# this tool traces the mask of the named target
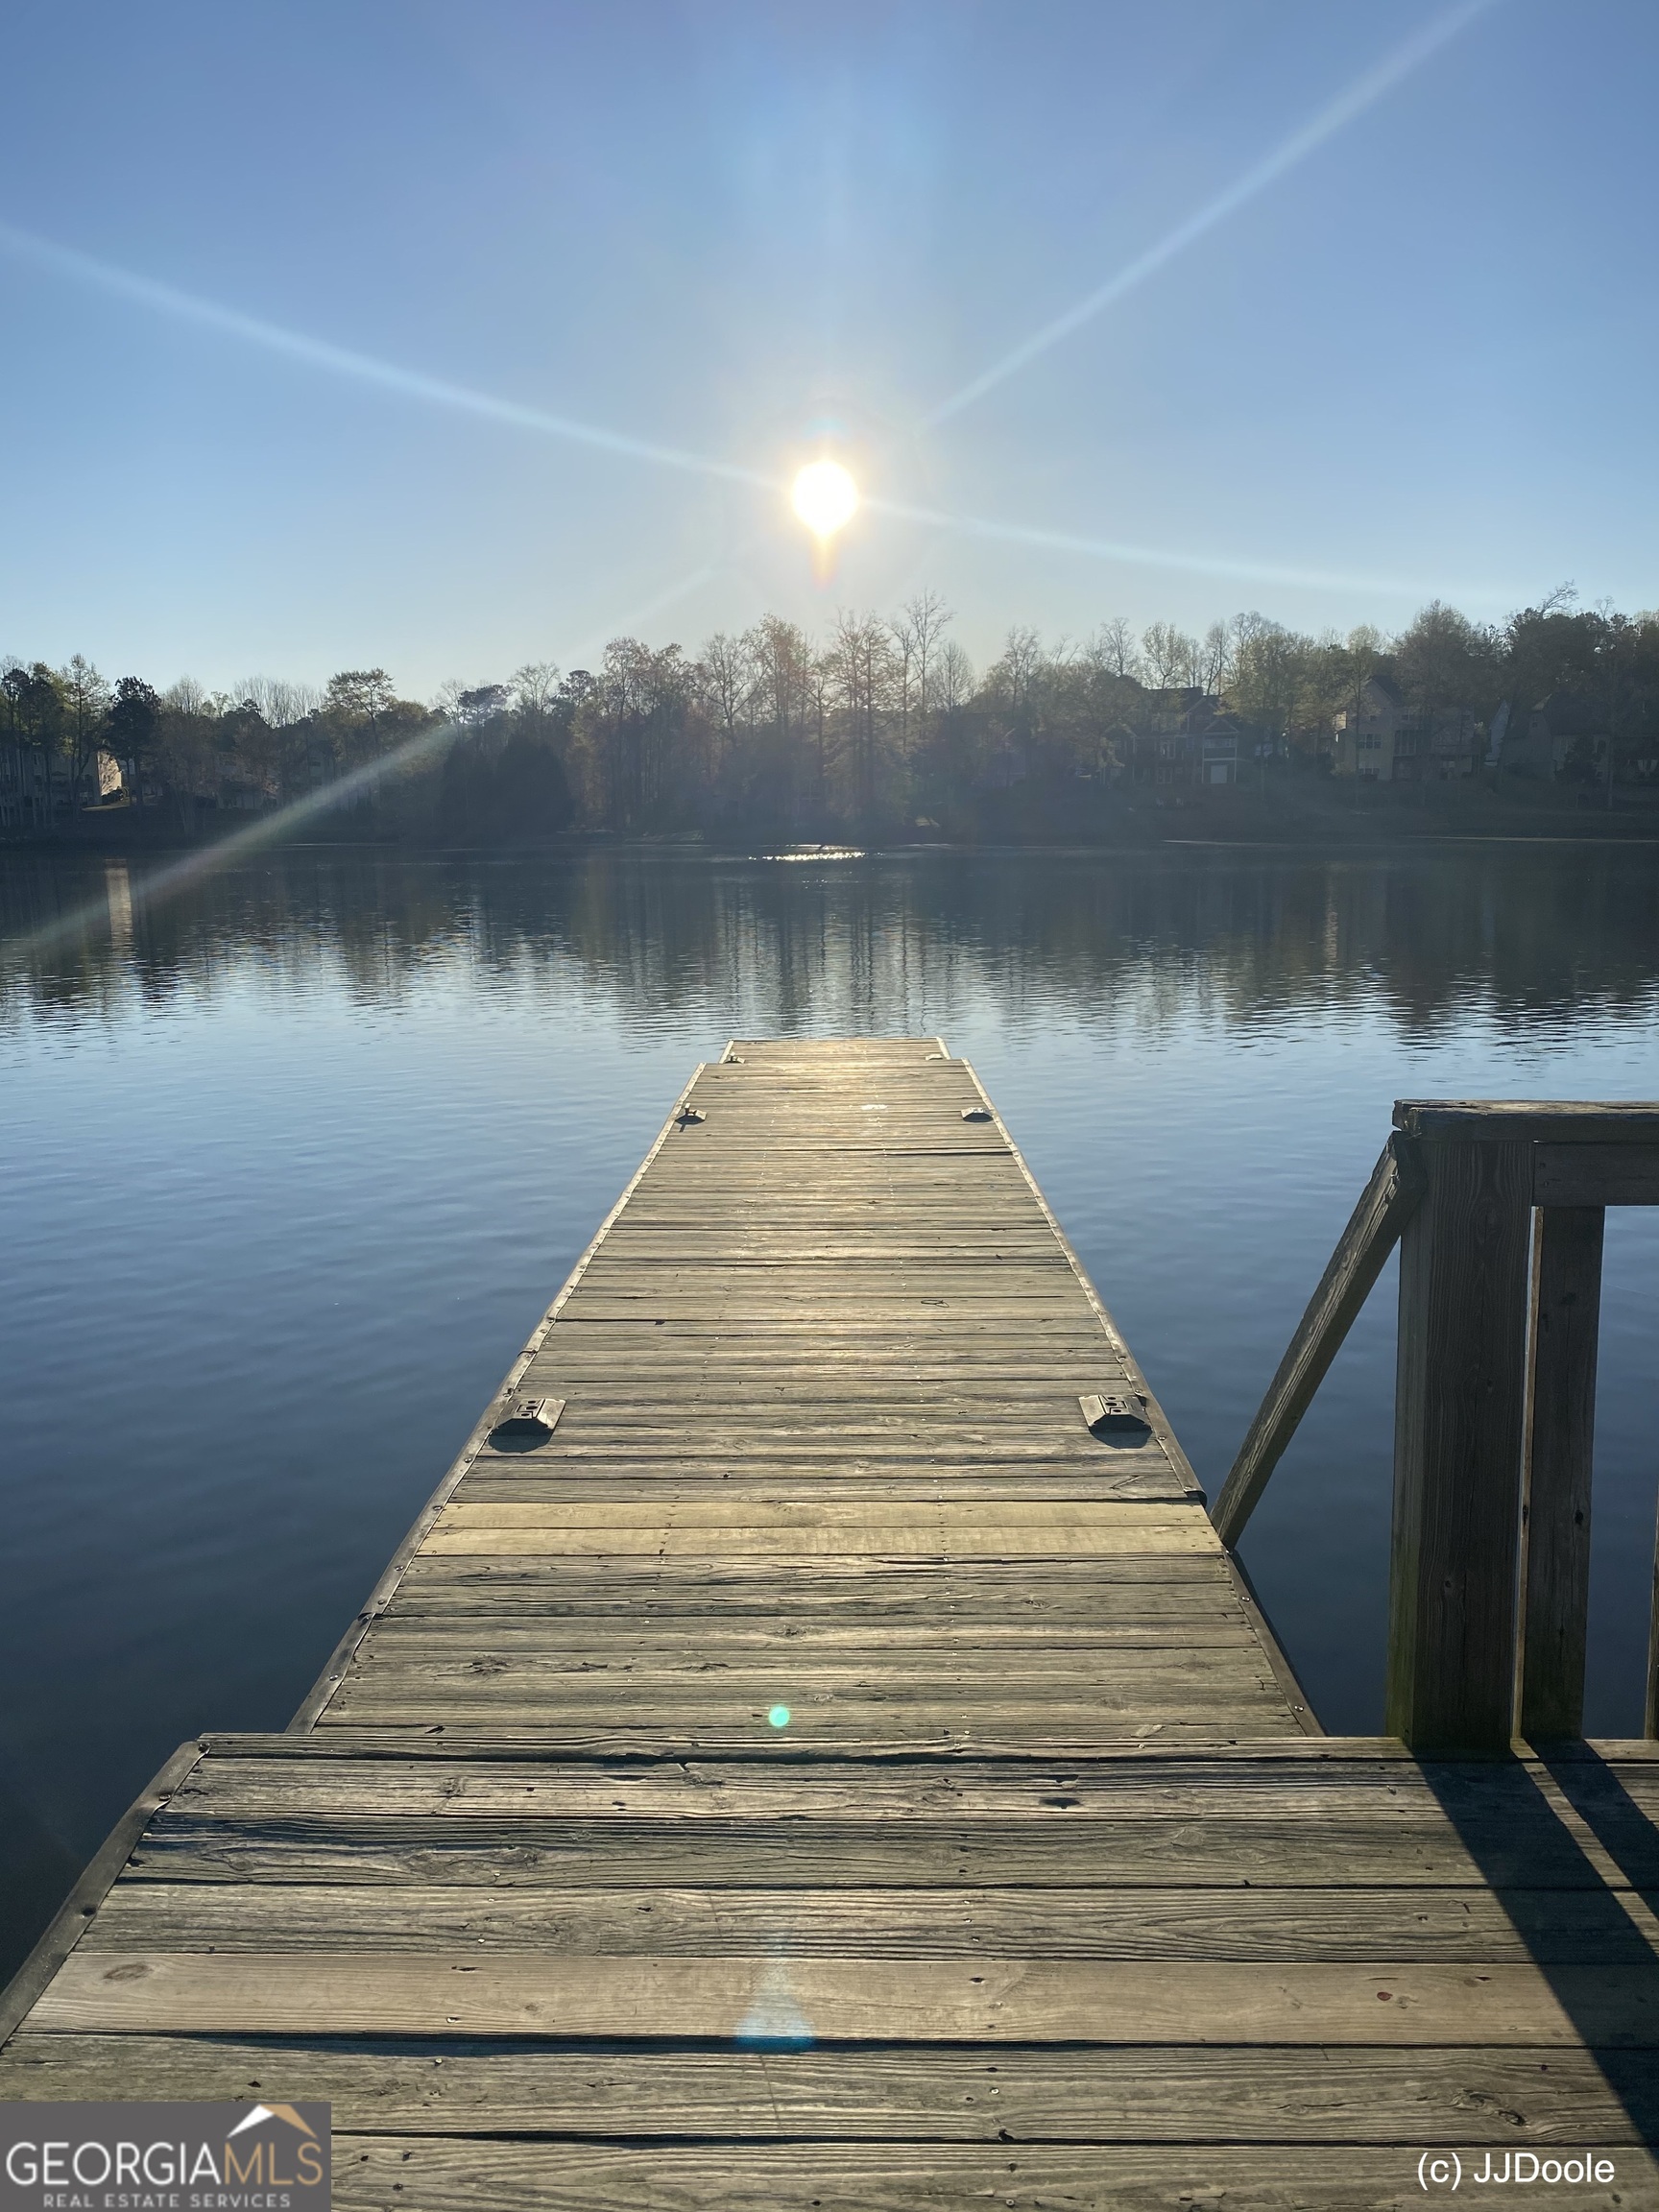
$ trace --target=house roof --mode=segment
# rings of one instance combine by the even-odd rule
[[[1534,712],[1543,716],[1551,735],[1556,737],[1604,734],[1608,725],[1604,705],[1590,694],[1562,685],[1538,702]]]

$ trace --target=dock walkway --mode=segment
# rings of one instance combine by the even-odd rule
[[[1650,2141],[1659,2130],[1659,1746],[1628,1744],[1509,1762],[1417,1762],[1395,1741],[1323,1738],[1206,1508],[1168,1423],[971,1070],[935,1041],[738,1044],[702,1070],[285,1736],[208,1737],[185,1746],[96,1861],[1,2011],[0,2097],[329,2098],[338,2206],[442,2212],[585,2207],[799,2208],[1382,2206],[1420,2200],[1422,2153],[1608,2159],[1616,2178],[1547,2193],[1572,2205],[1659,2205]]]

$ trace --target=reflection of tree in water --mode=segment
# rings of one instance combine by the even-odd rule
[[[958,1006],[990,999],[1006,1017],[1156,1027],[1197,1011],[1230,1025],[1262,1025],[1313,1005],[1379,1004],[1408,1033],[1479,1008],[1547,1028],[1591,1010],[1647,1012],[1659,965],[1659,871],[1637,850],[1462,848],[1385,858],[1327,860],[1222,851],[1082,857],[945,854],[842,862],[765,862],[685,854],[596,854],[565,860],[419,860],[393,854],[299,850],[216,874],[149,905],[140,866],[14,854],[0,874],[0,1019],[75,1022],[251,983],[276,996],[314,992],[331,978],[363,1006],[391,1005],[432,983],[589,994],[642,1021],[710,1009],[735,1032],[936,1027]]]

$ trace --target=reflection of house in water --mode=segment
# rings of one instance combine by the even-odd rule
[[[1376,672],[1367,678],[1353,705],[1338,711],[1333,719],[1332,770],[1336,776],[1382,782],[1413,782],[1458,780],[1472,776],[1484,751],[1484,731],[1471,711],[1448,708],[1413,712],[1398,685],[1388,676]]]

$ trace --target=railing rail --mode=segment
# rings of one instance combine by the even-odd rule
[[[1591,1479],[1604,1208],[1659,1202],[1659,1103],[1400,1101],[1391,1136],[1247,1434],[1213,1511],[1218,1534],[1235,1544],[1395,1243],[1402,1243],[1386,1726],[1419,1749],[1502,1750],[1517,1733],[1539,1741],[1580,1733],[1588,1605]],[[1659,1550],[1647,1683],[1646,1733],[1659,1738]]]
[[[1406,1220],[1422,1195],[1423,1180],[1412,1147],[1396,1134],[1385,1146],[1244,1439],[1213,1511],[1213,1522],[1224,1543],[1235,1545],[1400,1236]]]

